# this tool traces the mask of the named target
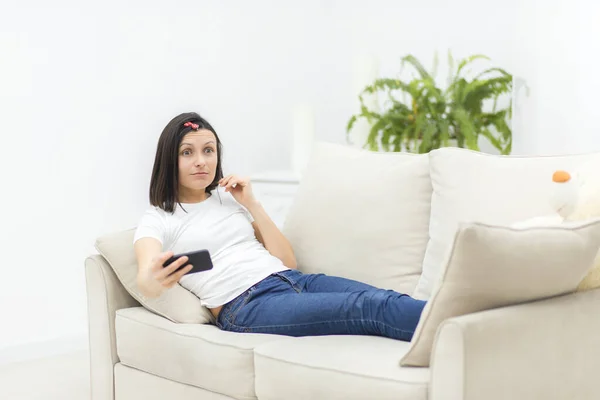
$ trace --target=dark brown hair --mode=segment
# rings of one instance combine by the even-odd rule
[[[206,120],[196,113],[191,112],[181,114],[173,118],[165,127],[159,139],[157,147],[150,185],[149,194],[150,204],[171,213],[174,212],[176,203],[180,205],[178,189],[179,185],[178,172],[179,174],[178,161],[179,147],[184,136],[192,131],[192,127],[184,127],[185,122],[191,122],[199,125],[199,129],[207,129],[213,133],[217,142],[217,167],[215,177],[213,181],[204,191],[208,194],[218,186],[218,181],[223,178],[222,166],[221,162],[222,158],[222,144],[214,129]]]

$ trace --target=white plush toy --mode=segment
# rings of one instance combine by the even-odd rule
[[[581,181],[578,176],[573,176],[566,171],[555,171],[552,177],[553,184],[549,201],[552,209],[555,210],[552,214],[536,217],[515,223],[511,226],[515,228],[524,228],[544,226],[553,226],[563,224],[566,220],[576,209],[579,199],[579,195],[581,188]]]
[[[551,215],[534,218],[513,225],[513,227],[522,228],[536,226],[549,226],[565,224],[572,222],[600,218],[600,163],[592,162],[578,167],[576,171],[555,171],[552,177],[553,185],[551,204],[556,213]],[[600,287],[600,250],[592,267],[579,285],[577,290],[587,290]]]

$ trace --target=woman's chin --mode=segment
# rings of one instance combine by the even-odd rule
[[[194,184],[186,185],[184,185],[184,190],[188,192],[204,192],[209,185],[205,184],[195,183]]]

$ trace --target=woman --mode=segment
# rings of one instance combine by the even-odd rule
[[[134,244],[138,265],[138,286],[146,297],[157,297],[178,283],[195,294],[213,314],[220,329],[237,332],[269,333],[296,336],[346,334],[383,336],[408,341],[412,338],[425,303],[406,295],[347,279],[319,274],[304,274],[298,271],[292,246],[272,221],[254,196],[249,179],[234,175],[224,176],[222,172],[222,145],[213,127],[197,113],[184,113],[171,120],[163,131],[159,140],[150,185],[150,202],[152,206],[143,216],[135,233]],[[208,248],[214,266],[212,270],[186,275],[192,265],[174,272],[188,260],[184,256],[163,269],[163,265],[173,254]]]

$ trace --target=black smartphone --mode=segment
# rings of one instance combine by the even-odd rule
[[[195,251],[189,252],[175,255],[168,259],[163,265],[163,267],[166,267],[179,258],[183,256],[188,256],[188,261],[178,268],[175,272],[176,272],[187,266],[188,264],[192,264],[192,268],[187,274],[206,271],[212,269],[213,267],[212,261],[208,250],[199,250]]]

